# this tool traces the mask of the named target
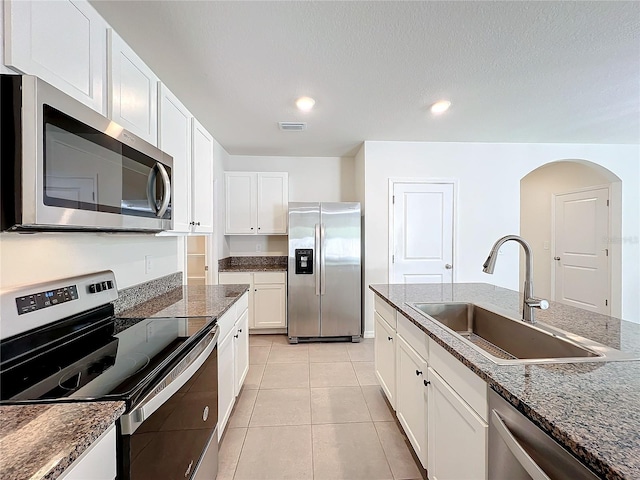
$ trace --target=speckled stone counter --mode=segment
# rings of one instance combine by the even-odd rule
[[[183,280],[183,276],[182,271],[172,274],[137,285],[123,289],[118,291],[118,297],[113,303],[116,316],[123,311],[132,308],[153,298],[182,286]]]
[[[288,265],[288,256],[248,256],[246,257],[229,257],[219,260],[218,267],[220,272],[258,272],[281,271],[287,271]]]
[[[157,317],[206,317],[213,318],[221,316],[239,299],[241,295],[248,291],[249,285],[243,284],[229,285],[191,286],[180,287],[120,313],[118,317],[124,319],[129,318],[133,319]]]
[[[371,289],[484,380],[499,393],[602,477],[609,479],[640,479],[640,361],[598,362],[545,365],[496,365],[440,326],[407,306],[404,302],[427,302],[456,301],[481,303],[520,318],[522,298],[518,292],[486,284],[444,285],[370,285]],[[552,302],[547,311],[536,310],[537,321],[568,331],[640,357],[640,325]]]
[[[86,402],[78,403],[0,406],[0,480],[33,480],[58,478],[103,432],[121,416],[125,409],[124,402]]]

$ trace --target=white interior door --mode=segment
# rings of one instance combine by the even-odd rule
[[[447,283],[453,281],[453,221],[454,187],[453,183],[426,183],[393,182],[392,217],[393,238],[391,244],[390,283]]]
[[[554,223],[555,245],[554,255],[555,271],[555,300],[570,305],[608,315],[610,311],[609,292],[609,269],[607,237],[609,233],[608,188],[598,188],[591,190],[564,194],[555,196],[555,219]]]

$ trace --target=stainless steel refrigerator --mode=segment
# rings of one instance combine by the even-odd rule
[[[287,301],[289,342],[296,343],[300,339],[316,339],[332,337],[348,337],[355,342],[360,341],[362,333],[361,306],[361,220],[359,203],[294,202],[289,204],[288,295]]]

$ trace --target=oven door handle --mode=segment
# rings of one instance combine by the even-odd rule
[[[193,349],[204,346],[204,350],[193,359],[189,359],[185,356],[186,364],[181,361],[161,380],[156,388],[145,397],[141,401],[131,412],[120,417],[122,433],[126,435],[130,435],[134,433],[136,429],[183,386],[203,364],[212,352],[216,346],[219,334],[219,326],[216,325]]]

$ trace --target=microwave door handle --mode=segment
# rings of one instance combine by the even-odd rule
[[[164,191],[163,196],[162,202],[159,209],[157,213],[157,217],[163,217],[166,212],[168,208],[171,196],[171,189],[170,178],[163,164],[157,163],[156,165],[161,175],[163,184]]]
[[[151,169],[148,176],[147,187],[147,198],[149,206],[152,212],[157,215],[159,211],[155,199],[155,183],[158,172],[157,163]]]

